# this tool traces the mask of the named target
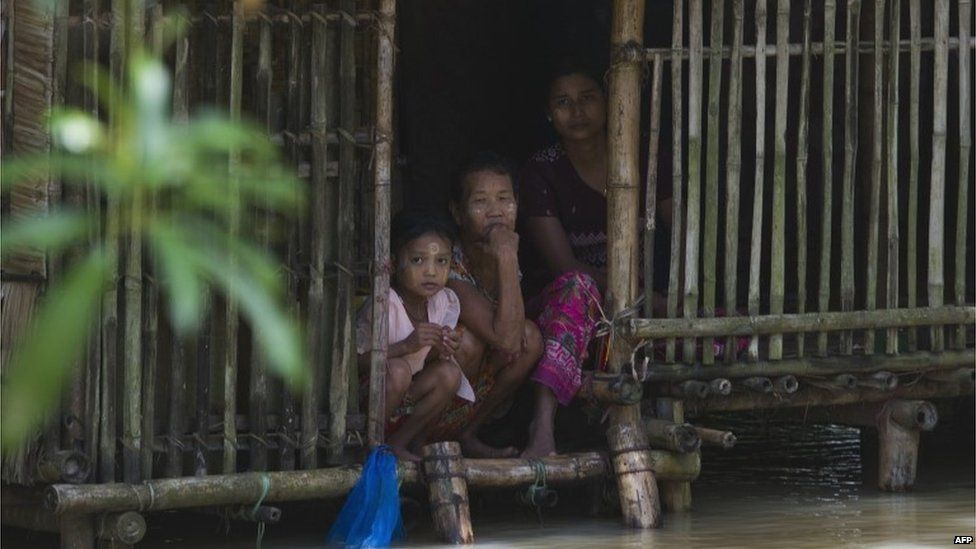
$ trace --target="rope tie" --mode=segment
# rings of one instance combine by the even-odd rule
[[[358,26],[358,23],[355,17],[351,14],[343,10],[339,10],[339,14],[344,22],[348,25],[354,28]]]
[[[261,495],[260,496],[251,510],[249,515],[251,520],[257,520],[257,513],[265,499],[269,495],[271,484],[271,480],[269,474],[261,474],[260,476],[262,487]],[[266,527],[266,523],[262,521],[257,521],[256,543],[256,549],[261,549]]]

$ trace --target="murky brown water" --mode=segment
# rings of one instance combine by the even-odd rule
[[[579,492],[560,490],[561,504],[555,509],[542,510],[541,519],[534,509],[518,506],[514,493],[474,494],[472,504],[476,539],[478,547],[556,548],[673,546],[746,547],[826,547],[835,546],[898,547],[951,545],[955,535],[973,536],[976,529],[973,437],[955,426],[923,438],[919,475],[915,491],[905,494],[880,493],[875,487],[872,459],[860,460],[861,440],[857,429],[828,425],[797,425],[770,417],[711,418],[710,426],[720,426],[724,422],[735,427],[740,443],[731,451],[705,449],[703,474],[693,486],[694,510],[687,514],[665,514],[663,528],[640,532],[622,528],[617,517],[594,518],[585,513],[585,501]],[[138,546],[152,548],[254,547],[255,525],[236,523],[229,534],[220,529],[217,519],[180,513],[149,516],[150,535]],[[266,530],[264,548],[320,548],[331,519],[320,504],[285,510],[285,521]],[[55,536],[6,531],[4,547],[56,547]],[[420,520],[403,547],[433,547],[439,545],[426,520]],[[971,423],[963,423],[963,429],[972,431]]]

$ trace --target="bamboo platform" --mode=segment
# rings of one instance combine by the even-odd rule
[[[662,512],[690,509],[690,485],[701,471],[700,445],[734,446],[735,434],[691,423],[707,412],[789,407],[834,410],[828,419],[876,428],[882,436],[879,487],[905,491],[913,482],[919,434],[938,421],[928,400],[973,395],[976,336],[970,223],[972,76],[971,2],[967,0],[674,0],[672,47],[650,49],[643,44],[644,2],[614,0],[609,73],[609,279],[605,309],[613,332],[608,370],[596,392],[609,412],[604,448],[541,459],[465,459],[449,440],[425,447],[423,462],[398,467],[403,483],[428,487],[437,528],[448,542],[472,543],[468,490],[533,485],[542,473],[554,485],[616,479],[625,526],[659,527]],[[161,288],[138,241],[115,242],[126,259],[101,298],[101,315],[57,411],[33,443],[3,458],[2,523],[62,533],[65,547],[91,547],[96,538],[127,546],[139,542],[154,511],[209,508],[259,523],[280,519],[271,503],[345,496],[360,474],[357,456],[383,440],[386,299],[374,299],[368,402],[360,402],[352,317],[362,295],[387,296],[390,218],[397,179],[394,98],[396,51],[396,0],[334,0],[304,4],[270,1],[264,13],[244,13],[243,1],[195,5],[185,16],[189,31],[160,53],[173,73],[173,115],[184,120],[202,103],[260,123],[301,177],[310,211],[275,234],[252,235],[286,264],[289,303],[311,343],[312,383],[303,394],[293,394],[268,372],[234,303],[211,295],[215,313],[193,339],[173,335],[160,308]],[[169,17],[167,1],[146,13],[136,1],[132,19],[116,18],[121,1],[71,0],[48,12],[21,1],[3,15],[14,47],[10,94],[4,106],[4,153],[46,152],[51,146],[41,115],[53,105],[71,105],[99,115],[96,99],[66,77],[69,64],[90,71],[96,62],[122,71],[124,34],[152,41]],[[29,250],[3,259],[3,363],[46,286],[74,260]],[[119,205],[103,200],[91,188],[41,181],[14,190],[3,215],[28,215],[60,204],[83,208],[112,223]],[[654,244],[663,197],[672,203],[666,316],[653,317]],[[242,235],[270,214],[256,210],[234,225]],[[665,146],[675,160],[670,175],[659,171]],[[642,111],[651,137],[641,152]],[[645,307],[637,306],[641,276]],[[669,176],[670,197],[660,191]]]

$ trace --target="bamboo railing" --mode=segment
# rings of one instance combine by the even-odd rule
[[[972,239],[965,230],[971,215],[972,70],[971,1],[943,0],[933,3],[893,0],[808,1],[713,2],[703,16],[700,3],[675,1],[671,48],[645,48],[645,61],[651,68],[670,63],[673,154],[672,191],[673,217],[668,318],[626,319],[617,326],[632,342],[666,340],[660,365],[652,365],[647,379],[655,379],[654,370],[703,374],[714,361],[713,340],[725,342],[724,364],[761,363],[769,376],[781,375],[776,364],[805,359],[805,336],[816,333],[816,357],[912,354],[973,349]],[[700,110],[703,92],[708,96],[707,132],[702,150]],[[748,245],[748,281],[740,281],[738,258]],[[950,86],[946,76],[950,63],[958,63],[958,90]],[[651,79],[651,113],[662,109],[656,83]],[[682,364],[675,364],[672,342],[683,339]],[[726,318],[709,318],[714,302],[724,303]],[[932,134],[921,135],[919,119],[933,119]],[[932,67],[934,78],[928,85],[918,77],[924,66]],[[651,186],[664,175],[654,166],[646,175]],[[723,285],[715,284],[715,269],[724,258]],[[740,356],[735,349],[740,338],[749,338],[748,350]],[[910,77],[900,78],[903,57],[908,57]],[[755,35],[746,37],[743,21],[752,19]],[[708,81],[701,81],[701,62],[709,60]],[[775,78],[766,77],[769,58],[775,58]],[[751,206],[740,210],[740,196],[751,196]],[[700,200],[705,202],[705,223],[699,224]],[[724,226],[724,241],[714,238],[717,226]],[[918,256],[918,245],[927,245],[926,260]],[[949,328],[949,345],[943,344],[943,326]],[[725,156],[724,174],[714,167]],[[932,148],[930,164],[920,151]],[[957,200],[954,208],[947,208],[946,197]],[[947,116],[961,122],[947,126]],[[731,21],[722,20],[731,6]],[[754,177],[740,178],[749,169]],[[958,27],[950,37],[950,23]]]

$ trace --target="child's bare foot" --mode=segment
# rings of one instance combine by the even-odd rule
[[[482,442],[473,434],[468,436],[462,436],[459,440],[462,449],[462,453],[465,457],[474,458],[508,458],[517,456],[519,452],[516,448],[512,447],[498,448],[490,446]]]
[[[408,450],[404,447],[396,445],[390,445],[390,448],[396,456],[399,461],[412,462],[421,462],[422,458],[418,455]]]

